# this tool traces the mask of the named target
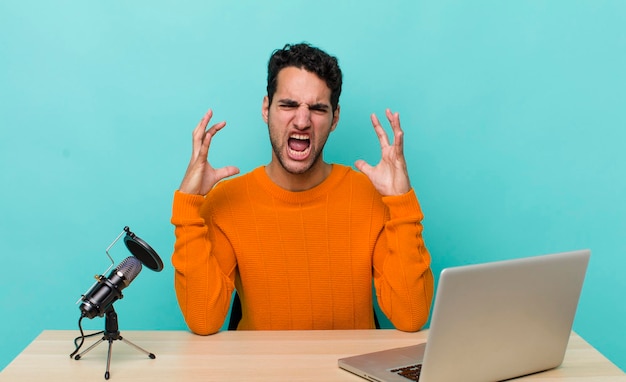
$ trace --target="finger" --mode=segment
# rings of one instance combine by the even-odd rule
[[[400,129],[399,129],[394,132],[394,146],[396,149],[397,154],[399,158],[403,158],[404,154],[403,155],[404,139],[404,132]]]
[[[210,145],[213,138],[216,133],[226,126],[226,122],[222,121],[213,125],[204,133],[203,138],[198,154],[198,156],[203,158],[207,158]]]
[[[193,134],[194,139],[201,138],[203,137],[203,133],[204,133],[209,122],[213,115],[213,112],[210,108],[201,119],[198,123],[194,129],[192,134]]]
[[[386,109],[386,114],[387,118],[389,121],[391,126],[394,133],[394,136],[397,131],[402,131],[400,123],[399,113],[398,112],[392,113],[390,109]]]
[[[401,158],[403,155],[403,144],[404,146],[403,139],[404,133],[401,127],[400,123],[399,112],[392,113],[390,109],[386,109],[386,115],[391,125],[393,131],[394,137],[394,145],[396,148],[398,154]]]
[[[206,135],[210,135],[211,137],[213,136],[224,127],[225,127],[226,123],[224,120],[213,125],[206,131]]]
[[[394,135],[394,146],[396,146],[399,155],[403,155],[404,136],[404,132],[402,129],[400,124],[399,113],[395,113],[391,114],[390,122]]]
[[[388,107],[385,111],[386,116],[390,123],[392,123],[393,116],[394,116],[390,109]]]
[[[388,137],[384,129],[380,123],[376,115],[372,113],[371,118],[372,124],[378,137],[381,147],[382,148],[384,148],[390,144],[389,141]]]
[[[192,158],[196,158],[201,150],[204,139],[206,127],[212,117],[213,113],[211,109],[209,109],[197,124],[192,133]]]

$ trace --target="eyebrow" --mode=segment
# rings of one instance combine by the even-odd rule
[[[312,104],[310,105],[305,103],[308,107],[311,110],[327,110],[331,107],[330,106],[324,103],[319,102],[319,103]],[[294,100],[290,99],[281,99],[277,101],[279,102],[278,103],[284,106],[297,107],[301,105],[301,104]]]

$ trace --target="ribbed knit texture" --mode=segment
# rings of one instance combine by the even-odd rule
[[[345,166],[334,165],[330,176],[315,188],[301,192],[289,192],[272,183],[262,166],[243,176],[220,182],[206,197],[175,192],[172,221],[175,226],[176,240],[172,262],[175,268],[175,288],[181,310],[190,329],[197,334],[209,334],[219,331],[227,314],[232,293],[235,286],[241,298],[243,315],[238,329],[346,329],[373,328],[372,281],[373,276],[381,309],[399,330],[418,331],[426,321],[433,293],[433,281],[429,266],[430,258],[422,239],[422,213],[413,191],[401,196],[382,198],[364,175]]]

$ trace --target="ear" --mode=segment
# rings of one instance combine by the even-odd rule
[[[268,96],[265,96],[263,100],[262,107],[262,115],[265,122],[266,123],[268,123],[269,119],[269,107],[270,105]]]
[[[331,131],[334,131],[339,121],[340,113],[340,105],[337,105],[337,107],[334,113],[331,127]]]

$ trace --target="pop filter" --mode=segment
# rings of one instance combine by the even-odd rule
[[[154,271],[159,272],[164,268],[163,262],[157,253],[151,246],[131,232],[127,225],[124,229],[126,235],[124,238],[124,242],[128,250],[144,265]]]

